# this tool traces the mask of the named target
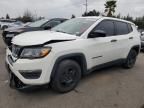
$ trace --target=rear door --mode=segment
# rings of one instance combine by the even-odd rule
[[[132,41],[134,37],[133,36],[131,24],[124,22],[118,21],[114,21],[115,27],[116,27],[116,31],[115,40],[116,38],[115,46],[116,48],[114,54],[115,52],[116,58],[120,58],[121,59],[126,58],[127,55],[130,47],[131,46],[131,42],[134,42]]]

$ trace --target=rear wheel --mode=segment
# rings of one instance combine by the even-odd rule
[[[124,64],[123,65],[124,67],[129,69],[134,67],[135,63],[136,63],[137,55],[138,55],[136,51],[135,50],[131,50],[129,53],[129,54]]]
[[[68,92],[72,90],[76,87],[78,83],[81,78],[81,69],[79,65],[76,61],[70,60],[65,60],[61,62],[60,62],[56,71],[54,77],[51,82],[51,85],[54,90],[62,93]]]
[[[143,52],[144,54],[144,48],[140,50],[142,51],[140,52]]]

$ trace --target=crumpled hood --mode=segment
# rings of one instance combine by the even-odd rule
[[[77,36],[71,35],[64,33],[57,32],[51,31],[36,31],[32,32],[29,32],[23,33],[14,37],[12,40],[12,43],[16,45],[25,46],[38,45],[46,43],[51,41],[55,41],[68,40],[72,40],[78,38]]]

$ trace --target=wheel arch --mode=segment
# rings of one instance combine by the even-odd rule
[[[4,30],[6,28],[8,28],[8,25],[3,25],[0,27]]]
[[[130,50],[135,50],[137,53],[138,55],[140,51],[140,45],[136,45],[134,46],[129,50],[132,51]]]
[[[53,67],[52,72],[50,78],[51,79],[54,77],[56,70],[60,62],[67,59],[73,60],[77,62],[80,66],[82,71],[82,75],[85,74],[86,74],[87,70],[87,64],[85,56],[83,53],[71,53],[73,54],[68,54],[61,56],[57,58]]]

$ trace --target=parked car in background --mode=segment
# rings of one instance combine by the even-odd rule
[[[4,30],[11,27],[15,27],[22,26],[24,24],[20,21],[19,21],[8,19],[1,19],[0,22],[0,29]]]
[[[134,67],[136,60],[140,50],[141,43],[140,39],[140,35],[136,27],[133,23],[123,20],[114,18],[106,17],[81,17],[79,18],[71,19],[53,28],[49,31],[41,31],[29,32],[21,34],[13,38],[11,47],[7,48],[6,55],[6,65],[10,75],[10,86],[15,88],[19,90],[23,90],[26,88],[38,85],[46,85],[50,84],[53,89],[59,92],[68,92],[74,89],[78,84],[82,76],[90,73],[97,69],[117,64],[121,64],[125,68],[129,69]]]
[[[17,35],[25,32],[36,31],[44,30],[48,30],[57,25],[61,23],[62,23],[68,19],[60,18],[54,18],[52,19],[44,19],[36,21],[32,23],[28,24],[24,26],[11,28],[4,30],[2,34],[4,42],[7,43],[5,44],[9,46],[11,45],[11,41],[13,37]]]
[[[144,52],[144,31],[142,32],[141,33],[141,51]]]

